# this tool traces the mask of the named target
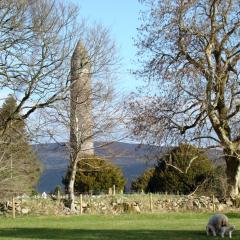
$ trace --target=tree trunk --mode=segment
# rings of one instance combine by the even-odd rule
[[[71,211],[74,212],[76,210],[75,207],[75,198],[74,189],[75,179],[77,168],[77,161],[75,158],[72,163],[71,169],[71,173],[69,181],[68,189],[69,199],[69,206]]]
[[[228,194],[232,197],[234,198],[239,195],[240,185],[240,160],[238,154],[229,154],[225,151],[226,169],[227,180],[228,186]]]

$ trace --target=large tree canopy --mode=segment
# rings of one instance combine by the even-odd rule
[[[240,163],[239,149],[240,139],[239,128],[240,104],[239,100],[240,92],[239,78],[240,40],[240,4],[238,0],[175,0],[171,1],[165,0],[142,0],[146,10],[142,15],[143,23],[139,30],[138,46],[140,62],[143,66],[136,73],[147,81],[150,91],[146,92],[144,88],[140,94],[144,94],[144,101],[142,95],[130,104],[133,124],[133,132],[145,140],[156,143],[171,142],[176,144],[184,140],[209,146],[217,146],[222,148],[226,161],[228,182],[230,187],[228,192],[232,195],[238,195],[240,187],[239,167]]]
[[[43,0],[37,0],[33,1],[29,0],[2,0],[0,3],[0,87],[2,98],[8,94],[12,94],[17,100],[17,107],[14,112],[21,112],[23,120],[38,109],[49,106],[55,102],[65,97],[68,89],[69,60],[76,41],[76,35],[82,34],[79,27],[76,23],[77,8],[72,5],[63,3],[63,1]],[[5,124],[14,116],[10,115]]]

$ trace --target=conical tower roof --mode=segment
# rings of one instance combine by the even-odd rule
[[[79,58],[83,59],[88,57],[87,51],[82,41],[83,40],[79,40],[75,48],[73,53],[72,58]]]

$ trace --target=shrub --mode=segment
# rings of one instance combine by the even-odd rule
[[[80,160],[78,164],[78,169],[76,174],[75,183],[74,187],[76,192],[86,192],[99,193],[103,191],[105,192],[114,185],[115,185],[117,191],[123,189],[126,182],[123,176],[122,170],[108,161],[100,157],[92,156],[93,157],[88,157],[84,160]],[[70,174],[68,173],[63,181],[66,187],[68,180]]]
[[[205,184],[202,185],[198,190],[198,194],[205,195],[213,195],[217,197],[218,199],[222,200],[226,199],[227,193],[227,179],[225,171],[225,168],[222,166],[216,166],[210,174],[206,180]]]
[[[205,182],[208,176],[212,174],[214,168],[212,164],[208,158],[203,152],[203,151],[191,145],[187,144],[182,144],[174,148],[167,153],[166,153],[164,157],[159,160],[156,166],[148,185],[148,191],[155,192],[164,192],[175,193],[179,192],[184,194],[188,194],[194,191]]]
[[[176,193],[189,194],[194,192],[200,194],[209,195],[213,194],[219,198],[224,198],[226,194],[226,175],[222,166],[215,167],[202,150],[188,144],[182,144],[168,151],[162,158],[158,160],[156,166],[145,171],[142,176],[138,177],[132,184],[131,188],[133,191],[158,192],[166,192],[176,194]]]
[[[151,169],[147,169],[144,173],[131,183],[131,191],[138,192],[143,192],[141,191],[148,192],[148,185],[150,180],[153,176],[154,171],[155,169],[153,168],[149,168]]]

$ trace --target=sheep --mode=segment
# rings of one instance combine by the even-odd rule
[[[214,236],[217,236],[215,235],[220,234],[223,239],[225,233],[228,233],[230,239],[232,236],[232,232],[237,228],[233,225],[229,225],[229,221],[226,215],[222,214],[215,214],[210,218],[208,223],[206,227],[206,231],[207,237],[210,233]]]
[[[221,227],[221,231],[220,232],[221,237],[224,238],[224,234],[227,233],[229,234],[229,238],[232,238],[232,232],[236,229],[235,225],[231,225],[227,226]]]

